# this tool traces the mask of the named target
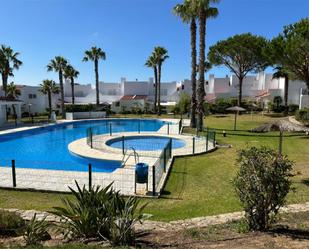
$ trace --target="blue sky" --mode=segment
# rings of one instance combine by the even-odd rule
[[[152,76],[152,71],[144,66],[145,61],[154,46],[159,45],[166,47],[169,51],[170,58],[166,62],[163,69],[163,81],[181,80],[190,77],[190,39],[188,27],[172,14],[172,8],[182,0],[0,0],[1,11],[0,20],[0,44],[5,44],[10,46],[21,53],[20,58],[24,63],[20,70],[15,72],[14,83],[37,85],[44,79],[49,78],[57,80],[57,74],[46,71],[46,66],[51,58],[57,55],[61,55],[67,58],[80,72],[78,82],[90,83],[94,82],[93,64],[81,62],[84,50],[94,45],[101,46],[107,55],[107,60],[100,63],[100,80],[107,82],[118,82],[122,76],[130,80],[146,80]],[[218,18],[208,23],[207,47],[217,41],[238,33],[250,32],[271,38],[281,32],[283,26],[295,22],[304,17],[308,17],[309,0],[222,0],[218,6],[220,14]],[[210,71],[218,76],[224,76],[229,73],[223,66]]]

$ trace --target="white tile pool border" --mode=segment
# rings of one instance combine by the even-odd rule
[[[88,186],[88,172],[70,171],[21,168],[17,168],[16,173],[17,189],[30,189],[46,191],[63,192],[69,192],[68,186],[75,188],[75,179],[80,185],[84,185]],[[113,187],[125,195],[134,195],[135,185],[135,169],[133,166],[132,159],[124,168],[117,168],[113,173],[93,172],[92,175],[92,184],[97,185],[106,186],[114,181]],[[169,136],[183,139],[183,138],[187,139],[187,143],[193,136],[178,135],[179,130],[179,119],[165,119],[143,118],[140,120],[159,120],[169,122],[174,124],[168,126],[170,135],[167,135],[167,124],[163,125],[158,131],[149,133],[144,132],[140,135],[147,135]],[[32,130],[40,128],[49,127],[61,124],[101,120],[137,120],[140,118],[106,118],[102,119],[93,119],[68,121],[64,120],[55,124],[50,124],[32,127],[21,127],[0,132],[0,135],[6,134],[17,133],[21,131]],[[167,170],[162,177],[157,190],[160,193],[166,181],[174,157],[177,156],[192,155],[192,148],[189,148],[181,150],[175,149],[172,158],[167,165]],[[0,167],[0,187],[8,188],[12,188],[12,169],[9,167]],[[146,156],[148,157],[141,157],[141,161],[148,163],[150,165],[154,165],[157,160],[157,157]],[[111,160],[118,160],[123,157],[121,150],[117,149],[111,157]],[[205,149],[200,151],[199,147],[205,147],[205,145],[196,146],[196,155],[205,151]],[[137,133],[118,133],[113,136],[121,136],[124,134],[137,135]],[[212,143],[209,143],[209,150],[212,150]],[[188,124],[190,120],[185,120],[183,124]],[[137,190],[144,187],[142,186],[137,186]],[[118,159],[115,159],[118,152]]]

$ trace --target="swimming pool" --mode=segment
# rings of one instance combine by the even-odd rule
[[[171,138],[162,136],[129,136],[124,138],[124,149],[129,149],[134,148],[135,150],[148,151],[156,151],[164,149],[164,148],[170,140]],[[123,143],[123,138],[119,138],[111,139],[106,142],[107,145],[114,148],[122,149]],[[181,148],[185,146],[185,141],[184,141],[180,139],[172,138],[172,143],[172,148],[175,149]]]
[[[28,168],[58,170],[81,171],[87,171],[90,162],[94,172],[111,172],[120,167],[121,161],[107,161],[90,159],[76,156],[70,153],[68,149],[68,144],[74,141],[85,137],[87,128],[95,126],[97,131],[101,134],[109,133],[109,127],[112,127],[113,132],[127,132],[140,130],[149,132],[153,131],[157,131],[164,125],[164,121],[158,120],[121,119],[110,120],[82,121],[53,125],[4,135],[0,135],[0,166],[11,166],[11,160],[15,159],[17,168]]]

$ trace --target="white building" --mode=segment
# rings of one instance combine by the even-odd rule
[[[122,77],[120,81],[111,83],[100,82],[100,99],[101,103],[107,103],[111,105],[116,112],[122,110],[120,102],[131,102],[130,107],[134,100],[133,96],[143,96],[142,105],[153,106],[155,91],[153,77],[146,81],[129,81]],[[273,100],[275,96],[280,96],[284,99],[284,79],[272,79],[272,74],[266,74],[263,72],[254,75],[247,76],[244,80],[243,85],[243,98],[249,98],[249,99],[266,103]],[[236,76],[227,76],[223,78],[217,78],[211,74],[205,84],[206,101],[213,102],[217,99],[222,98],[236,98],[238,95],[238,80]],[[29,107],[32,114],[45,112],[48,107],[48,101],[47,96],[39,92],[40,86],[34,86],[18,85],[21,92],[19,99],[22,103],[22,112],[29,112]],[[161,105],[166,106],[175,105],[183,92],[191,95],[191,84],[190,80],[185,80],[178,82],[161,82]],[[307,88],[305,83],[300,81],[290,81],[289,88],[289,104],[295,104],[301,107],[309,107],[309,97],[307,93]],[[75,104],[81,104],[96,103],[96,92],[94,86],[90,84],[75,84]],[[64,87],[65,103],[71,103],[72,99],[71,86],[70,82],[66,80]],[[60,102],[60,94],[53,96],[53,109],[57,108]]]

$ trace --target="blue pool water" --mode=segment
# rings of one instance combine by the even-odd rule
[[[84,121],[55,125],[47,127],[35,129],[4,135],[0,135],[0,166],[9,166],[13,158],[16,162],[16,168],[34,168],[41,169],[62,170],[85,171],[89,170],[87,164],[91,163],[94,172],[111,172],[120,167],[122,162],[116,161],[109,161],[88,159],[72,155],[68,150],[68,144],[78,139],[86,137],[86,131],[88,127],[94,127],[101,134],[109,133],[109,128],[111,123],[113,132],[136,131],[140,128],[141,131],[157,131],[163,126],[164,122],[159,120],[135,120],[116,119],[114,120]]]
[[[124,148],[126,149],[130,149],[133,147],[135,150],[152,151],[162,150],[166,146],[170,139],[170,138],[166,137],[156,136],[131,136],[129,137],[125,137],[124,140]],[[121,149],[122,147],[122,142],[123,144],[122,138],[116,138],[110,140],[106,143],[107,145],[112,147]],[[173,138],[172,141],[172,148],[175,149],[180,148],[185,146],[185,142],[182,140]]]

